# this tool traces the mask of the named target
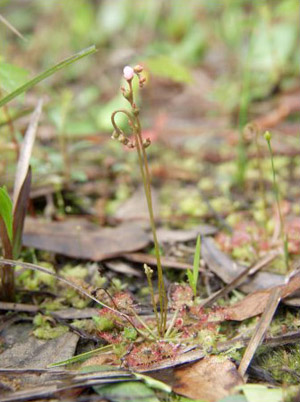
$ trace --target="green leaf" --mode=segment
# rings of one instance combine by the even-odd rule
[[[102,352],[106,352],[111,349],[112,349],[112,346],[110,345],[106,345],[84,353],[74,356],[71,358],[66,360],[53,363],[47,366],[47,367],[51,368],[52,367],[58,367],[66,365],[75,363],[86,360],[91,357],[98,353]]]
[[[143,383],[139,382],[130,381],[126,382],[108,385],[102,386],[97,386],[93,387],[98,394],[112,402],[142,402],[159,402],[154,392]]]
[[[207,402],[207,399],[206,401],[201,399],[202,400],[189,399],[191,398],[183,397],[177,397],[180,399],[176,399],[176,402]],[[240,401],[243,402],[247,402],[245,399],[244,401]],[[231,401],[234,402],[241,402],[239,401]],[[217,401],[219,402],[223,402],[223,400],[221,401]]]
[[[0,87],[6,91],[6,92],[10,92],[13,91],[25,83],[28,77],[29,72],[26,70],[20,67],[16,66],[12,64],[1,62],[0,65]]]
[[[193,275],[195,286],[196,286],[198,280],[199,270],[200,259],[201,247],[201,242],[200,235],[198,235],[197,239],[195,252],[194,256],[193,267]]]
[[[152,74],[161,77],[170,79],[176,82],[183,83],[192,83],[192,77],[190,71],[183,65],[174,60],[170,57],[161,55],[156,57],[150,58],[145,61],[146,64]]]
[[[260,71],[267,71],[269,74],[275,71],[279,68],[283,68],[288,61],[293,51],[297,37],[297,27],[292,24],[286,23],[279,23],[269,27],[264,21],[258,27],[253,38],[252,47],[252,51],[250,63],[251,68]]]
[[[219,401],[217,402],[248,402],[246,398],[242,395],[230,395]]]
[[[187,270],[187,274],[188,280],[190,285],[193,290],[194,296],[196,296],[197,290],[197,284],[199,272],[200,255],[201,251],[201,242],[200,235],[198,235],[196,245],[193,264],[193,273],[191,270]]]
[[[190,286],[193,290],[194,296],[196,292],[196,287],[194,281],[194,276],[192,271],[191,270],[187,270],[187,274],[188,280]]]
[[[12,245],[13,237],[13,218],[12,211],[13,207],[12,202],[9,196],[5,187],[1,187],[3,188],[0,188],[0,215],[4,222],[7,234],[8,237]]]
[[[152,388],[168,393],[171,393],[172,389],[171,387],[163,382],[149,376],[143,374],[137,373],[133,373],[133,374],[137,379],[142,380],[143,380],[145,384]]]
[[[258,402],[256,401],[265,402],[282,402],[283,400],[283,392],[282,388],[270,388],[266,386],[259,384],[247,384],[237,388],[240,390],[242,390],[247,400],[247,402]]]
[[[6,104],[21,94],[25,92],[30,89],[37,84],[55,73],[60,70],[70,65],[84,57],[92,54],[96,52],[95,46],[91,46],[62,61],[40,74],[31,80],[26,82],[24,85],[20,86],[12,92],[5,97],[0,100],[0,107]]]

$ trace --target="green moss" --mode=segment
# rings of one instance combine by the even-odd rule
[[[218,335],[216,330],[212,331],[204,329],[198,332],[197,341],[198,342],[201,344],[204,350],[208,350],[212,347],[215,347],[218,339]]]
[[[54,339],[62,335],[67,332],[68,332],[69,328],[67,326],[61,325],[57,325],[53,319],[52,317],[46,316],[41,314],[37,314],[34,319],[33,322],[35,327],[36,327],[33,332],[33,335],[40,339],[47,340]]]
[[[241,220],[241,214],[237,212],[233,212],[226,217],[226,221],[229,225],[233,227],[237,225]]]
[[[81,329],[86,331],[89,333],[93,332],[95,328],[95,326],[93,320],[87,319],[82,319],[80,320],[75,320],[72,322],[72,326],[78,329]]]
[[[112,287],[114,291],[115,292],[119,292],[127,288],[128,284],[123,282],[118,278],[112,278],[111,283],[112,283]]]
[[[194,196],[190,195],[185,198],[179,202],[179,209],[181,213],[191,215],[198,216],[202,216],[208,213],[208,209],[207,205],[202,202],[199,198],[198,196]]]
[[[280,348],[276,350],[270,350],[261,356],[256,360],[261,367],[270,372],[275,380],[281,383],[288,384],[299,384],[300,362],[299,356],[300,354],[300,345],[293,345],[292,347]]]
[[[202,191],[211,191],[213,190],[215,185],[214,182],[211,177],[204,177],[199,181],[198,186]]]
[[[56,298],[58,299],[49,299],[44,301],[41,305],[41,307],[47,311],[55,311],[63,309],[64,307],[62,299]]]
[[[74,289],[69,287],[64,289],[63,295],[65,298],[67,303],[73,307],[80,309],[84,308],[85,307],[89,304],[90,300],[87,298],[78,294],[78,292]]]
[[[17,286],[23,287],[29,290],[39,290],[41,286],[45,285],[52,289],[55,287],[56,281],[55,277],[40,271],[24,270],[23,272],[21,271],[20,275],[16,278],[16,282]],[[39,262],[39,265],[46,268],[54,273],[55,271],[52,264],[45,262]]]
[[[137,332],[134,328],[130,327],[125,327],[123,332],[123,336],[127,339],[133,341],[137,338]]]
[[[80,279],[84,279],[88,274],[88,270],[87,268],[82,266],[82,265],[73,266],[69,265],[65,265],[62,270],[61,273],[62,276],[67,277],[71,277]]]
[[[103,277],[97,272],[96,272],[92,278],[92,283],[95,287],[100,288],[104,286],[107,281],[107,278]]]
[[[211,200],[211,205],[216,212],[223,213],[227,212],[232,210],[232,203],[228,198],[222,197],[218,197]]]
[[[69,330],[67,326],[59,325],[55,327],[49,327],[51,326],[38,328],[33,331],[33,333],[37,338],[45,340],[55,339],[64,334]]]
[[[97,330],[102,331],[108,331],[112,330],[115,326],[114,322],[110,319],[104,316],[93,316],[92,318]]]
[[[279,274],[286,274],[286,265],[284,260],[284,256],[279,256],[269,265],[268,270],[268,271]]]
[[[245,245],[238,247],[234,248],[232,255],[233,258],[242,261],[248,261],[252,262],[256,257],[252,246],[248,244],[245,244]]]

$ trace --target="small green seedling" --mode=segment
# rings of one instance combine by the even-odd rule
[[[201,250],[201,240],[200,235],[198,235],[196,245],[193,264],[193,271],[189,270],[187,271],[187,275],[189,283],[193,291],[195,297],[197,293],[197,286],[199,271],[200,258]]]
[[[278,184],[277,182],[275,166],[274,162],[273,153],[271,145],[271,139],[272,137],[270,132],[266,131],[264,135],[264,137],[267,142],[270,155],[272,172],[273,176],[273,189],[277,205],[278,217],[279,215],[280,223],[280,227],[283,244],[284,258],[286,270],[288,271],[289,265],[288,241],[288,239],[284,229],[284,222],[281,210],[280,203],[280,197]]]

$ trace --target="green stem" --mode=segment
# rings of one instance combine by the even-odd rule
[[[154,339],[156,340],[157,338],[156,336],[146,323],[142,320],[134,310],[135,309],[131,309],[131,311],[134,316],[148,332],[153,338]],[[137,332],[143,335],[144,338],[149,339],[149,338],[139,330]]]
[[[158,281],[160,298],[161,318],[161,322],[162,334],[164,333],[166,328],[167,314],[167,298],[164,284],[162,266],[161,262],[160,255],[159,245],[156,232],[155,221],[154,217],[152,200],[151,187],[151,181],[146,153],[142,143],[142,139],[140,129],[137,134],[142,145],[142,155],[143,155],[146,177],[146,182],[148,189],[148,195],[147,200],[149,212],[151,226],[153,237],[156,257],[157,261]]]
[[[172,318],[168,328],[165,334],[165,337],[168,337],[170,335],[171,331],[173,328],[177,317],[179,312],[179,308],[177,308]]]
[[[284,222],[281,210],[280,203],[279,191],[276,176],[275,166],[274,161],[272,148],[270,139],[267,139],[267,142],[271,160],[272,173],[273,177],[273,186],[275,197],[276,200],[278,213],[280,221],[280,227],[283,244],[284,256],[285,266],[287,271],[289,268],[289,260],[288,245],[288,241],[284,228]]]
[[[153,309],[154,311],[157,324],[157,328],[160,328],[160,323],[157,308],[154,295],[154,291],[152,281],[152,269],[150,272],[150,268],[145,264],[144,263],[145,272],[147,279],[150,293],[152,305],[153,305]]]
[[[140,169],[146,197],[149,212],[150,222],[153,237],[156,256],[157,262],[158,280],[159,296],[160,307],[161,313],[161,318],[158,330],[161,336],[163,336],[165,329],[165,315],[166,317],[165,309],[166,309],[164,292],[164,285],[162,273],[162,268],[160,258],[159,248],[156,233],[151,194],[149,178],[149,172],[144,165],[145,159],[143,159],[143,151],[142,153],[143,146],[141,137],[135,129],[136,146],[137,150]]]
[[[263,169],[261,161],[261,153],[259,144],[258,139],[259,132],[256,129],[255,136],[255,142],[257,153],[257,165],[259,173],[259,189],[263,205],[262,204],[264,216],[264,225],[266,229],[267,224],[267,220],[268,216],[267,211],[267,204],[265,190],[264,181],[263,177],[264,177],[263,173]]]
[[[155,251],[157,262],[158,281],[161,315],[161,323],[162,335],[165,333],[167,320],[167,297],[163,277],[163,273],[160,255],[159,245],[157,237],[153,209],[151,189],[151,178],[149,170],[147,155],[144,147],[142,138],[141,133],[141,127],[137,112],[136,117],[136,122],[137,124],[136,131],[138,142],[142,150],[142,153],[145,170],[145,177],[144,186],[146,194],[147,201],[150,219],[151,228],[153,236]],[[146,186],[147,188],[148,191],[146,191]]]

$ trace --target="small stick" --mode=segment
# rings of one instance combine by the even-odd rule
[[[278,288],[274,288],[270,295],[264,312],[261,318],[256,327],[255,331],[250,340],[242,359],[238,370],[241,376],[244,377],[247,370],[256,351],[258,347],[261,343],[272,320],[279,303],[281,299],[281,287],[276,287]]]
[[[271,253],[267,255],[255,264],[245,269],[230,283],[216,292],[211,295],[206,299],[202,302],[201,307],[206,307],[211,305],[217,300],[221,297],[223,297],[238,286],[242,284],[248,276],[255,274],[259,270],[267,265],[278,255],[278,251]]]
[[[0,15],[0,21],[5,25],[16,35],[20,38],[25,41],[27,41],[27,39],[12,25],[1,13]]]

